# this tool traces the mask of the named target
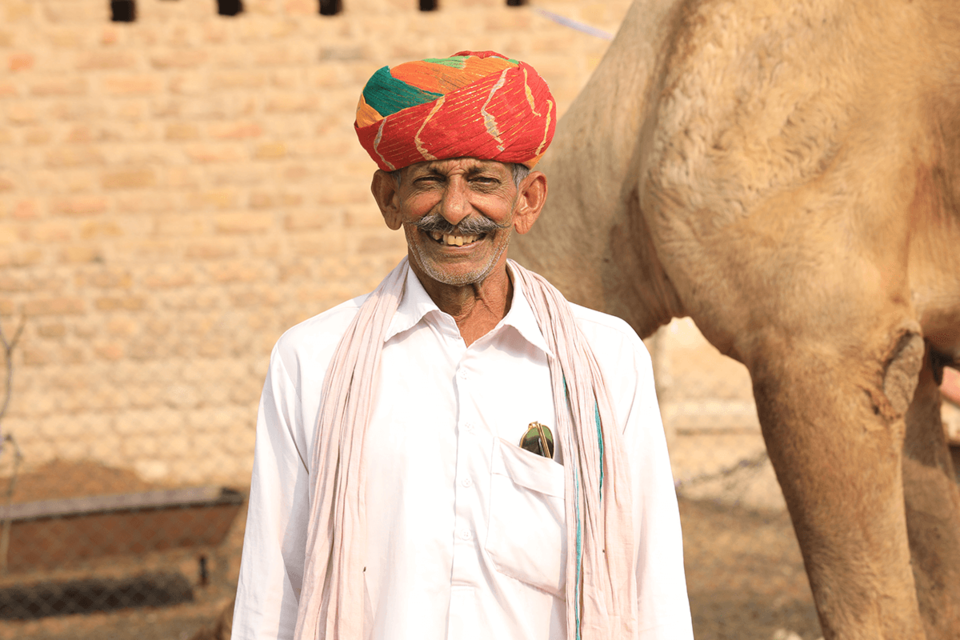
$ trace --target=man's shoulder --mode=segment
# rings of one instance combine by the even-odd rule
[[[604,346],[620,344],[624,347],[627,347],[647,353],[643,342],[631,326],[621,318],[572,303],[570,303],[571,308],[578,325],[592,344],[600,340]]]
[[[346,301],[301,322],[286,330],[277,341],[276,348],[277,353],[286,360],[306,351],[314,354],[335,348],[369,294]]]

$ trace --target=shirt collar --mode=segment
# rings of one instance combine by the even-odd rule
[[[384,337],[385,342],[397,335],[414,327],[430,312],[443,313],[432,300],[412,269],[408,269],[403,296]],[[512,265],[508,261],[507,266],[513,284],[513,297],[510,310],[493,331],[499,330],[503,326],[510,326],[532,345],[550,356],[554,355],[548,347],[528,301],[513,271]]]

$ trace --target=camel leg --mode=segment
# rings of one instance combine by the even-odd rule
[[[826,640],[925,640],[910,563],[901,474],[901,455],[905,430],[904,417],[922,359],[923,342],[915,332],[893,332],[880,339],[884,347],[857,336],[831,336],[831,342],[798,339],[787,334],[764,340],[761,356],[749,362],[763,434],[795,528]]]
[[[960,637],[960,491],[954,481],[954,468],[940,418],[940,395],[936,380],[941,375],[936,361],[927,353],[914,397],[906,416],[906,435],[904,444],[903,483],[909,541],[920,609],[925,625],[928,640],[955,640]]]

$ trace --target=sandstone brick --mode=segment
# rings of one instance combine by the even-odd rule
[[[297,207],[302,205],[304,201],[304,196],[298,193],[288,192],[275,193],[255,192],[250,194],[249,201],[249,206],[254,209],[268,209],[278,207]]]
[[[37,334],[45,338],[63,338],[66,334],[66,326],[61,322],[46,322],[38,324],[37,328]]]
[[[250,121],[233,122],[214,123],[209,126],[208,131],[210,137],[221,139],[236,139],[255,138],[260,137],[263,133],[263,129],[259,123]]]
[[[83,71],[92,70],[106,70],[129,69],[133,68],[137,66],[137,57],[134,52],[126,50],[108,49],[99,49],[86,52],[76,57],[76,69]]]
[[[59,365],[81,364],[86,363],[88,359],[84,350],[75,346],[61,346],[57,354],[57,360]]]
[[[74,124],[67,129],[63,140],[68,143],[88,144],[103,139],[102,130],[98,127],[92,126],[89,124]]]
[[[7,69],[11,72],[20,72],[32,69],[35,64],[35,58],[32,53],[22,52],[15,52],[7,55]]]
[[[127,216],[140,213],[163,213],[178,210],[179,202],[175,196],[167,192],[161,192],[146,190],[140,190],[127,194],[119,195],[115,198],[113,209],[119,213]]]
[[[104,221],[94,221],[83,223],[79,230],[79,234],[82,239],[115,238],[124,235],[123,228],[116,222],[109,219]]]
[[[129,131],[131,128],[117,129],[117,120],[131,122],[146,128],[150,125],[141,122],[149,117],[150,109],[150,104],[144,100],[125,99],[111,104],[108,113],[101,117],[108,120],[113,120],[113,122],[109,122],[109,130],[113,132],[120,132],[120,135],[114,134],[114,137],[118,139],[127,139],[122,131]]]
[[[292,212],[284,216],[284,228],[290,231],[297,231],[307,229],[322,229],[330,224],[329,218],[321,213],[308,211]]]
[[[74,245],[62,248],[58,255],[58,260],[63,263],[70,264],[76,264],[101,262],[105,259],[102,247],[85,245]]]
[[[345,228],[352,229],[373,229],[380,231],[384,229],[384,220],[379,210],[376,205],[362,204],[344,206],[343,212],[344,214],[342,223]]]
[[[22,348],[22,363],[26,366],[42,366],[52,362],[52,355],[48,349],[30,346],[26,346]]]
[[[207,53],[203,50],[195,49],[174,49],[153,53],[150,57],[150,62],[153,67],[157,69],[175,69],[192,68],[197,67],[204,63],[207,57]]]
[[[139,74],[137,75],[111,76],[103,78],[101,81],[102,90],[108,95],[124,96],[129,95],[157,94],[163,87],[163,82],[160,76],[145,74]]]
[[[186,257],[190,258],[208,260],[215,259],[219,259],[236,255],[240,252],[240,243],[234,240],[229,240],[217,239],[215,240],[207,240],[192,242],[187,245],[185,252]]]
[[[188,193],[186,197],[185,207],[190,210],[228,209],[236,206],[239,200],[237,189],[225,188],[214,189]]]
[[[104,164],[104,159],[102,153],[97,147],[80,145],[59,145],[46,153],[45,162],[47,166],[53,168],[83,166]]]
[[[31,81],[28,85],[28,91],[30,95],[37,96],[73,96],[84,95],[88,89],[87,81],[84,77],[72,76],[52,76]]]
[[[154,232],[157,236],[194,237],[209,234],[211,226],[207,215],[201,214],[165,214],[156,217],[155,221]]]
[[[11,80],[6,78],[0,78],[0,97],[11,97],[19,95],[20,93],[19,85]]]
[[[4,244],[8,245],[17,243],[22,240],[22,233],[18,225],[10,224],[0,224],[0,245]]]
[[[113,362],[121,360],[125,355],[125,351],[123,343],[117,342],[110,342],[106,343],[93,344],[94,355],[99,359]]]
[[[109,103],[102,100],[96,100],[88,96],[83,98],[69,97],[55,100],[49,103],[44,113],[45,120],[55,122],[63,122],[86,121],[99,119],[105,117],[105,109]]]
[[[276,87],[284,89],[297,90],[301,90],[309,83],[304,68],[283,68],[272,71],[271,78],[271,83]]]
[[[75,280],[77,287],[82,289],[89,287],[104,289],[129,289],[133,283],[133,279],[132,275],[128,269],[120,267],[106,267],[93,271],[85,270],[76,275]]]
[[[194,284],[195,278],[193,269],[189,266],[175,265],[159,265],[141,278],[143,283],[148,289],[161,289],[180,288]],[[156,327],[160,326],[164,327],[163,334],[169,328],[169,324],[156,319],[157,324],[148,324],[148,330],[156,333]]]
[[[240,308],[248,307],[254,309],[262,309],[264,305],[275,305],[282,302],[282,294],[274,287],[257,287],[250,289],[239,290],[230,294],[231,307]],[[264,314],[258,317],[253,317],[249,319],[250,328],[259,333],[275,327],[282,331],[272,314]]]
[[[273,215],[267,213],[251,212],[218,213],[214,219],[215,228],[219,233],[234,234],[258,234],[263,233],[271,229],[273,225]]]
[[[40,297],[27,300],[23,305],[23,315],[30,316],[69,315],[78,315],[86,313],[87,309],[86,303],[82,298],[74,296],[60,296],[56,297]]]
[[[75,225],[68,221],[59,220],[55,221],[42,221],[32,223],[29,228],[29,239],[41,243],[47,243],[66,242],[72,240],[75,236]]]
[[[309,264],[299,261],[291,264],[280,265],[278,269],[278,277],[281,282],[285,282],[311,279],[312,272]]]
[[[138,323],[127,317],[115,317],[108,320],[107,325],[107,333],[113,336],[120,337],[128,337],[134,335],[137,331],[138,327]]]
[[[168,123],[165,128],[165,136],[167,140],[179,141],[182,140],[194,140],[199,138],[199,129],[196,124],[180,122]]]
[[[51,128],[47,126],[26,126],[23,131],[22,140],[25,146],[40,146],[49,144],[53,139],[53,132]]]
[[[7,119],[12,123],[16,125],[22,125],[29,124],[39,121],[42,112],[39,103],[32,101],[17,101],[8,103],[5,110]]]
[[[48,40],[54,49],[67,49],[88,51],[92,43],[91,32],[88,27],[67,25],[50,25],[49,28],[45,29]],[[72,61],[77,58],[71,58]]]
[[[167,344],[153,338],[136,337],[126,342],[127,353],[127,357],[132,360],[145,362],[164,358],[169,356],[170,351]],[[157,393],[157,398],[147,398],[142,396],[138,398],[131,398],[129,403],[133,406],[153,406],[159,399],[159,393]]]
[[[312,110],[315,106],[315,100],[312,96],[304,95],[298,92],[290,92],[286,93],[272,93],[266,98],[265,105],[265,111],[268,113],[289,113],[306,112]]]
[[[308,0],[284,0],[283,4],[284,12],[293,15],[302,15],[304,16],[317,14],[317,4]]]
[[[147,304],[146,300],[142,296],[132,295],[127,295],[123,296],[103,296],[95,298],[94,305],[97,310],[104,311],[138,311],[146,308]]]
[[[207,92],[209,86],[206,73],[199,72],[181,72],[168,76],[168,83],[169,91],[174,94],[199,96]]]
[[[108,190],[131,189],[140,189],[155,186],[157,181],[156,173],[153,169],[145,168],[139,169],[131,169],[111,170],[105,171],[102,175],[101,182],[104,189]]]
[[[241,144],[227,143],[207,143],[205,144],[196,144],[188,146],[185,150],[187,157],[194,162],[207,163],[238,162],[247,159],[247,154],[246,149]]]
[[[260,160],[274,160],[283,158],[287,156],[287,146],[281,142],[271,142],[257,145],[254,154],[254,158]]]
[[[65,23],[69,24],[86,23],[103,23],[109,21],[109,5],[105,3],[79,2],[71,0],[48,0],[42,5],[46,19],[54,23]]]
[[[0,6],[0,10],[4,18],[2,24],[11,24],[17,22],[24,22],[34,17],[34,7],[35,5],[25,0],[7,0]]]
[[[55,214],[71,216],[88,216],[101,214],[108,210],[109,200],[105,197],[93,195],[77,195],[53,199],[51,203],[51,212]]]
[[[364,175],[365,180],[361,181],[353,180],[338,181],[325,185],[318,195],[317,202],[322,205],[339,205],[359,203],[369,204],[376,208],[369,190],[369,179]],[[369,175],[373,176],[371,171]]]
[[[214,91],[230,90],[235,89],[246,89],[257,90],[265,86],[269,83],[269,76],[265,71],[254,69],[241,69],[239,70],[223,70],[211,72],[209,77],[210,89]],[[238,50],[238,55],[241,55]]]
[[[248,282],[255,282],[263,277],[263,268],[259,265],[255,265],[245,261],[232,261],[211,264],[208,269],[209,276],[215,283]]]

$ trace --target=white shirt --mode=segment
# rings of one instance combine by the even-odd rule
[[[524,294],[516,287],[510,311],[490,333],[466,347],[453,318],[439,310],[410,270],[403,299],[384,339],[378,400],[364,442],[363,459],[366,482],[367,546],[365,558],[365,637],[369,640],[559,640],[565,638],[564,565],[565,548],[563,466],[557,462],[520,449],[517,445],[533,420],[554,429],[555,419],[545,343]],[[337,344],[366,296],[337,306],[288,330],[274,347],[259,409],[254,465],[232,640],[284,639],[293,637],[304,565],[310,474],[323,378]],[[638,640],[684,640],[693,638],[683,567],[679,515],[648,353],[629,325],[614,317],[573,305],[575,318],[594,351],[610,391],[633,478],[634,526],[639,543],[636,577],[639,601]]]

